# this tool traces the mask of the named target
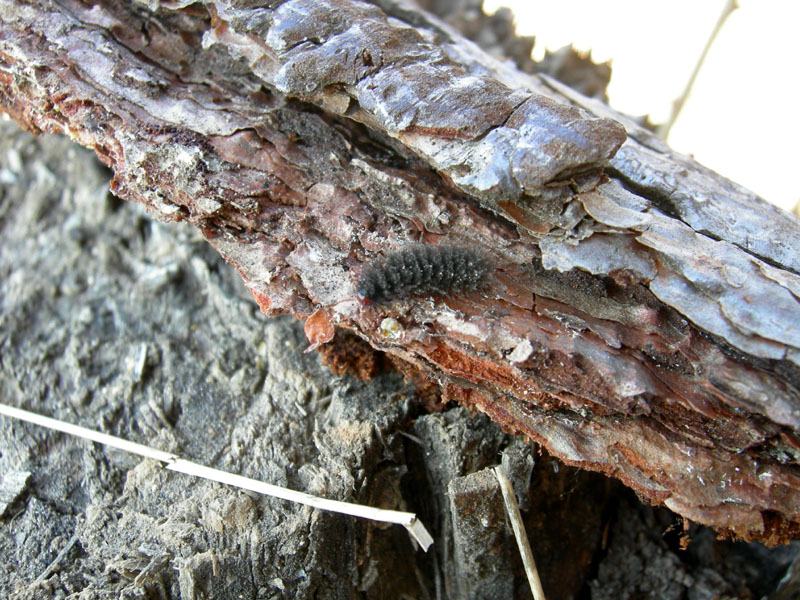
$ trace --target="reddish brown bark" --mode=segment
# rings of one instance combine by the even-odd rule
[[[427,15],[391,14],[363,2],[286,2],[262,9],[236,2],[86,3],[38,1],[3,2],[0,14],[0,107],[29,129],[65,133],[92,149],[114,170],[113,193],[145,205],[160,219],[191,221],[240,273],[264,312],[306,318],[313,343],[325,342],[333,328],[347,329],[436,379],[447,396],[483,411],[510,430],[532,438],[566,462],[617,476],[642,496],[728,534],[775,543],[795,536],[800,525],[800,392],[800,227],[797,220],[670,149],[619,115],[548,80],[534,79],[496,63]],[[444,242],[483,248],[495,268],[486,290],[464,296],[416,298],[367,308],[353,298],[363,262],[418,240],[432,244]]]

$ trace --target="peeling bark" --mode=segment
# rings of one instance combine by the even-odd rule
[[[498,64],[435,19],[397,2],[230,2],[60,2],[0,1],[0,107],[30,130],[64,133],[94,150],[114,171],[113,193],[145,205],[161,220],[188,220],[240,273],[264,312],[307,318],[314,343],[325,343],[334,327],[349,330],[438,380],[446,396],[481,410],[509,430],[530,437],[567,462],[616,476],[644,497],[728,534],[777,544],[796,535],[800,526],[800,222],[745,190],[673,151],[628,120],[548,79],[536,79]],[[490,283],[483,292],[451,297],[415,298],[370,308],[355,301],[355,287],[363,262],[417,241],[479,247],[494,264]]]

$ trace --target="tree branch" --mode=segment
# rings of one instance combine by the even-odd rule
[[[113,193],[145,205],[161,220],[189,220],[240,273],[264,312],[314,318],[310,333],[346,328],[439,381],[446,396],[483,411],[510,430],[533,438],[565,461],[616,476],[646,498],[729,534],[776,543],[796,535],[800,526],[800,391],[800,226],[797,220],[685,157],[603,105],[580,96],[547,79],[536,79],[497,63],[434,18],[394,2],[288,0],[259,7],[235,1],[104,2],[4,1],[0,4],[0,107],[30,130],[64,133],[92,149],[114,170]],[[491,280],[483,293],[411,299],[369,308],[354,300],[357,277],[365,261],[419,240],[433,245],[444,242],[483,249],[493,265]]]

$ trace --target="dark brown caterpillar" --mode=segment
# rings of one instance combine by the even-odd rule
[[[357,294],[364,304],[379,304],[410,295],[438,294],[443,295],[474,290],[481,286],[488,272],[489,264],[484,254],[478,250],[457,246],[436,246],[424,244],[410,246],[376,259],[366,266],[357,284]]]

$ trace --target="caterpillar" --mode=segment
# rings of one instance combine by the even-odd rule
[[[483,284],[489,269],[489,262],[481,251],[464,247],[451,245],[435,246],[427,244],[416,244],[376,259],[366,266],[359,279],[356,290],[359,297],[364,304],[380,304],[411,295],[441,294],[445,295],[478,289]]]

